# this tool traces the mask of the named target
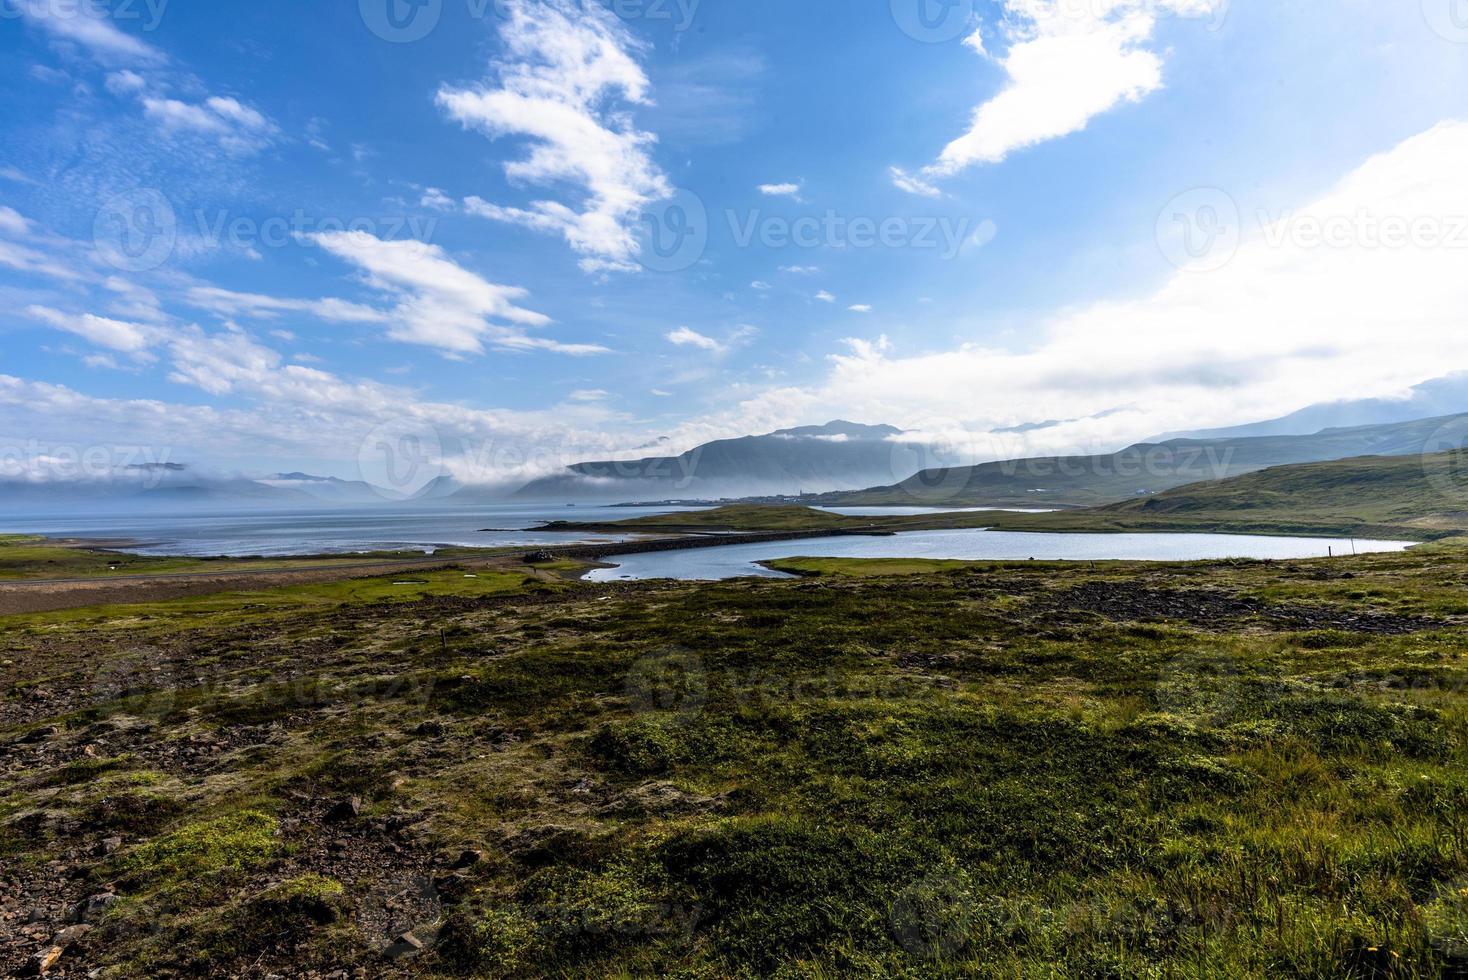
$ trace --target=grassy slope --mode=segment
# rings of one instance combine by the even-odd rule
[[[0,646],[0,742],[54,723],[61,731],[0,755],[0,867],[69,903],[115,881],[122,899],[78,951],[125,976],[363,970],[380,975],[389,930],[442,923],[440,942],[398,968],[407,976],[1185,976],[1189,978],[1439,976],[1468,943],[1468,631],[1468,551],[1440,547],[1342,562],[966,566],[920,576],[780,581],[604,587],[521,583],[526,595],[274,607],[268,620],[168,614],[121,622],[40,615],[5,621]],[[329,804],[351,794],[364,801],[360,819],[323,825]],[[449,870],[463,847],[482,850],[482,861]],[[91,848],[112,833],[125,845],[105,858]],[[1201,615],[1232,602],[1252,612]]]
[[[1002,506],[1090,507],[1127,500],[1140,492],[1155,493],[1202,481],[1218,480],[1272,467],[1371,455],[1411,456],[1465,443],[1468,438],[1468,416],[1456,416],[1382,425],[1329,430],[1308,436],[1279,436],[1209,440],[1174,440],[1157,444],[1140,444],[1114,454],[1013,460],[920,473],[896,485],[821,497],[818,503],[856,505]]]
[[[1038,515],[1001,515],[994,526],[1017,530],[1181,530],[1324,534],[1345,536],[1429,539],[1453,536],[1468,531],[1468,451],[1420,457],[1370,457],[1274,468],[1220,482],[1195,484],[1147,498],[1083,511]]]

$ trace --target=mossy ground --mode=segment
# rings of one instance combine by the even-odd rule
[[[351,595],[272,597],[263,613],[231,596],[202,616],[195,601],[155,607],[143,618],[43,614],[6,621],[0,675],[10,745],[0,815],[7,878],[59,907],[112,884],[121,898],[71,960],[127,976],[296,974],[358,965],[375,975],[569,976],[1422,977],[1463,975],[1468,949],[1468,552],[1443,547],[1347,560],[1144,565],[821,563],[810,580],[596,586],[519,580],[499,588],[418,596],[375,585]],[[381,953],[393,933],[411,926],[428,939],[420,955],[390,962]],[[331,807],[355,795],[361,815],[334,823]],[[94,844],[115,833],[124,846],[100,857]]]

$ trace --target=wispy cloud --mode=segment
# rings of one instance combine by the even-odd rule
[[[601,345],[569,344],[529,335],[524,328],[547,326],[551,318],[516,305],[530,294],[524,288],[494,284],[457,264],[440,247],[415,241],[386,241],[365,232],[333,232],[309,234],[305,238],[364,271],[367,284],[397,300],[388,320],[390,338],[458,354],[480,353],[488,345],[504,350],[542,350],[577,355],[607,353]]]
[[[288,299],[256,294],[235,292],[211,286],[196,286],[189,289],[186,295],[192,305],[226,316],[234,317],[245,316],[268,318],[284,313],[303,313],[327,322],[350,323],[386,323],[390,318],[387,313],[363,305],[332,298],[311,300]]]
[[[120,321],[91,314],[79,314],[67,313],[48,307],[33,305],[26,310],[27,315],[36,320],[58,329],[81,337],[98,346],[125,353],[138,353],[146,350],[157,338],[156,330],[150,326]]]
[[[186,132],[203,135],[214,139],[228,152],[242,154],[258,152],[269,145],[276,133],[276,127],[263,114],[233,98],[215,96],[197,105],[170,98],[145,97],[142,101],[145,115],[158,123],[166,133]]]
[[[759,331],[751,325],[741,324],[733,330],[722,340],[697,332],[686,326],[682,326],[666,334],[665,339],[676,346],[690,347],[722,355],[727,354],[746,345],[758,335]]]
[[[77,44],[85,48],[96,58],[106,64],[158,65],[168,60],[161,52],[120,29],[108,16],[103,5],[85,2],[58,3],[53,0],[12,0],[13,5],[27,21],[41,28],[56,39]]]
[[[0,234],[16,237],[27,234],[30,230],[30,222],[11,207],[0,206]]]
[[[682,326],[666,334],[666,339],[671,343],[678,346],[689,346],[710,351],[718,351],[723,350],[723,346],[719,341],[697,332],[686,326]]]
[[[802,183],[796,182],[785,182],[781,183],[767,183],[759,185],[758,189],[761,194],[769,196],[798,198],[802,189]]]
[[[943,196],[943,192],[938,187],[919,176],[911,174],[899,167],[894,166],[889,169],[889,175],[894,186],[907,193],[930,198],[939,198]]]
[[[649,104],[649,81],[639,62],[645,48],[616,17],[593,0],[510,0],[500,32],[508,56],[497,65],[497,81],[470,88],[443,86],[436,100],[448,117],[493,137],[524,137],[531,145],[527,157],[504,164],[510,181],[543,186],[577,186],[584,192],[577,201],[539,200],[526,207],[506,206],[470,196],[464,204],[471,214],[562,235],[588,271],[633,270],[639,253],[633,223],[646,204],[672,196],[674,190],[650,155],[656,137],[635,127],[627,107]]]

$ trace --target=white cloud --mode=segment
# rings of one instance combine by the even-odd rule
[[[16,211],[8,207],[0,206],[0,233],[12,236],[22,236],[28,234],[30,229],[30,222]]]
[[[289,312],[305,313],[328,322],[351,323],[384,323],[390,320],[389,314],[366,306],[332,298],[313,300],[284,299],[257,294],[241,293],[210,286],[191,287],[186,295],[192,305],[226,316],[248,316],[266,318]]]
[[[1256,222],[1232,261],[1213,272],[1178,271],[1150,296],[1120,301],[1101,301],[1056,313],[1038,325],[1025,349],[975,344],[944,352],[900,356],[877,345],[857,343],[836,358],[828,381],[805,392],[824,410],[910,426],[937,415],[976,431],[1051,418],[1082,420],[1013,438],[1001,454],[1116,446],[1165,431],[1199,428],[1282,416],[1311,404],[1348,399],[1398,396],[1414,385],[1468,365],[1468,182],[1468,121],[1444,123],[1369,160],[1324,194],[1291,214]],[[1319,228],[1355,229],[1366,215],[1361,233],[1318,244]],[[1402,239],[1394,243],[1375,228],[1397,227]],[[766,396],[778,404],[786,396],[774,391]]]
[[[156,323],[164,323],[168,318],[162,309],[158,296],[151,290],[117,276],[111,276],[104,281],[103,286],[116,297],[110,305],[110,310],[123,316]]]
[[[930,178],[950,176],[976,164],[1000,162],[1015,151],[1080,131],[1094,118],[1125,102],[1137,102],[1163,86],[1161,57],[1147,46],[1152,41],[1160,15],[1207,16],[1228,0],[1099,0],[1093,3],[1075,3],[1068,0],[1003,0],[1006,14],[1002,29],[1009,43],[1007,51],[995,59],[1008,77],[1001,92],[975,109],[969,130],[944,148],[938,160],[917,179],[894,167],[891,173],[895,184],[906,191],[934,196]],[[980,56],[989,57],[982,38],[977,32],[966,41]]]
[[[56,259],[30,248],[9,242],[0,241],[0,266],[7,267],[24,273],[39,275],[65,281],[81,281],[84,277],[73,268],[59,263]]]
[[[92,354],[82,357],[83,363],[95,370],[123,370],[122,365],[110,354]]]
[[[34,305],[27,308],[26,312],[30,317],[58,329],[81,337],[98,346],[126,353],[138,353],[146,350],[157,338],[157,331],[152,327],[101,317],[91,314],[77,314],[67,313],[48,307]]]
[[[749,344],[759,333],[758,329],[748,324],[740,324],[722,340],[699,333],[686,326],[682,326],[666,334],[665,339],[676,346],[691,347],[722,355]]]
[[[710,351],[723,351],[723,345],[715,339],[699,333],[686,326],[682,326],[668,333],[665,338],[671,343],[678,346],[691,346]]]
[[[420,206],[441,211],[451,211],[455,209],[456,205],[453,199],[438,188],[430,187],[425,190],[420,201]]]
[[[325,120],[319,117],[313,117],[307,124],[303,134],[308,144],[314,148],[323,152],[331,152],[331,147],[324,134],[328,125]]]
[[[758,189],[761,194],[768,196],[798,197],[802,189],[802,183],[768,183],[759,185]]]
[[[931,183],[898,167],[894,166],[889,169],[889,174],[894,186],[903,191],[912,194],[932,198],[941,198],[943,192]]]
[[[26,20],[42,28],[55,38],[76,43],[86,48],[99,60],[105,63],[159,64],[166,60],[160,52],[117,27],[106,15],[104,5],[84,2],[58,3],[54,0],[15,0],[15,6]]]
[[[524,328],[545,326],[551,322],[548,316],[515,305],[529,294],[524,288],[493,284],[451,260],[440,247],[415,241],[385,241],[362,231],[309,234],[306,239],[364,270],[369,285],[391,296],[398,302],[389,319],[389,336],[394,340],[428,346],[456,354],[481,353],[486,342],[500,350],[543,350],[576,355],[607,353],[600,345],[568,344],[528,335]]]
[[[759,280],[754,280],[750,285],[751,288],[757,291],[767,291],[773,288],[770,283]]]
[[[443,86],[436,101],[452,119],[494,137],[524,136],[531,144],[527,157],[504,165],[511,181],[543,186],[578,186],[584,197],[570,204],[552,200],[535,201],[526,208],[503,206],[473,196],[464,202],[469,213],[564,236],[587,271],[634,270],[639,247],[634,234],[634,220],[648,203],[672,196],[674,190],[649,154],[656,137],[636,129],[626,108],[649,103],[649,81],[637,59],[645,48],[616,17],[592,0],[511,0],[499,30],[509,56],[498,66],[498,85],[488,82],[473,89]]]
[[[873,312],[873,306],[866,304],[855,304],[848,307],[848,311],[861,314],[867,314]]]
[[[820,268],[816,266],[781,266],[780,271],[788,274],[803,275],[813,275],[820,273]]]
[[[820,290],[814,297],[819,301],[829,303],[834,303],[836,299],[835,295],[825,290]]]
[[[115,95],[121,96],[137,94],[146,88],[147,83],[143,76],[131,70],[123,70],[109,73],[106,77],[105,82],[107,89]]]
[[[216,138],[221,147],[232,153],[247,154],[257,152],[269,145],[277,129],[264,115],[232,98],[209,97],[201,104],[192,104],[169,98],[145,97],[142,101],[145,114],[169,133],[189,132]]]
[[[71,81],[71,76],[64,71],[40,64],[35,64],[29,70],[30,76],[45,84],[56,85],[62,85]]]
[[[609,397],[609,392],[601,389],[582,389],[573,391],[568,397],[569,401],[582,403],[602,401]]]

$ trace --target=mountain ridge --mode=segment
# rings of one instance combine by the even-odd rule
[[[1179,439],[1137,444],[1111,454],[1005,460],[973,466],[926,470],[898,483],[851,492],[819,495],[811,500],[823,505],[895,505],[1029,507],[1092,507],[1159,493],[1184,485],[1225,479],[1276,466],[1327,461],[1364,456],[1406,456],[1461,447],[1468,442],[1468,413],[1392,424],[1329,429],[1305,436],[1267,436],[1212,440]]]
[[[903,456],[902,444],[894,441],[904,431],[889,425],[869,425],[837,419],[819,426],[801,426],[767,433],[712,441],[675,456],[648,456],[637,459],[591,461],[573,464],[565,472],[530,482],[513,495],[519,499],[547,499],[620,498],[624,500],[797,494],[814,486],[853,489],[871,485],[871,479],[894,478],[895,459]]]

